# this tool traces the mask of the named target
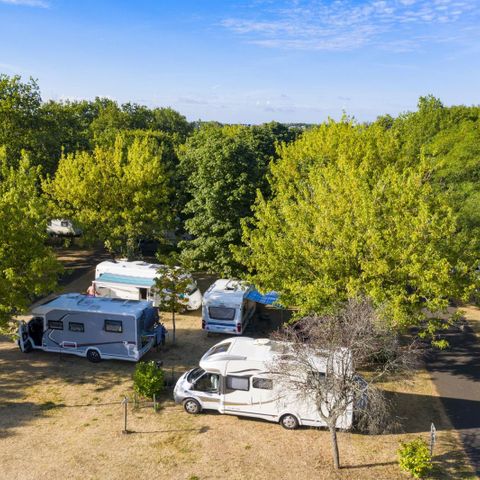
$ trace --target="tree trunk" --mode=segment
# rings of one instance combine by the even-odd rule
[[[337,434],[335,426],[331,427],[330,425],[329,428],[331,433],[332,451],[334,465],[335,469],[339,469],[340,468],[339,455],[338,443],[337,438]]]
[[[173,307],[172,311],[172,315],[173,331],[173,342],[175,345],[176,337],[176,332],[175,315],[175,310]]]

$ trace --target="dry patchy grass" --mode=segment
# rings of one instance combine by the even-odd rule
[[[438,478],[473,478],[457,437],[447,420],[428,374],[420,371],[412,384],[393,382],[384,386],[396,403],[396,411],[404,432],[378,436],[344,433],[339,434],[342,468],[338,473],[331,468],[330,437],[327,431],[307,428],[292,432],[272,423],[211,413],[191,416],[173,403],[169,394],[165,395],[159,413],[148,407],[129,409],[128,435],[122,434],[123,412],[120,402],[125,394],[131,396],[133,363],[111,361],[94,364],[78,357],[38,352],[23,354],[8,340],[0,341],[0,452],[1,478],[10,479],[102,479],[131,479],[154,476],[163,479],[314,479],[407,479],[398,469],[396,454],[399,442],[420,435],[427,440],[431,421],[435,422],[438,430],[438,441],[435,452]],[[208,337],[200,329],[199,313],[178,316],[177,345],[168,344],[164,351],[148,353],[147,359],[162,359],[168,373],[173,369],[175,375],[195,365],[207,348],[225,337],[219,336]]]

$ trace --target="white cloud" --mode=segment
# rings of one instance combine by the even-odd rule
[[[8,4],[13,5],[26,6],[44,8],[49,8],[49,3],[46,2],[42,0],[0,0],[0,3]]]
[[[399,40],[412,49],[418,47],[419,37],[418,32],[428,29],[436,29],[456,23],[461,26],[478,24],[480,0],[364,0],[360,2],[352,0],[286,0],[273,4],[269,1],[253,0],[256,6],[254,13],[250,10],[246,15],[224,19],[220,24],[225,28],[243,37],[249,43],[271,48],[280,48],[306,50],[350,50],[368,45],[384,46],[391,41],[398,45]],[[439,32],[437,37],[442,38],[443,33]]]

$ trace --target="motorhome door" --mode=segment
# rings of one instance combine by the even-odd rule
[[[217,374],[206,372],[196,380],[191,389],[202,403],[203,408],[220,410],[220,394],[219,390],[220,382],[220,376]]]

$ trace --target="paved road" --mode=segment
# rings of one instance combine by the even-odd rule
[[[467,327],[464,332],[452,331],[446,335],[451,346],[449,350],[432,355],[428,362],[428,368],[433,374],[433,379],[441,398],[442,402],[454,428],[459,431],[466,451],[477,474],[480,479],[480,342],[478,337]]]

